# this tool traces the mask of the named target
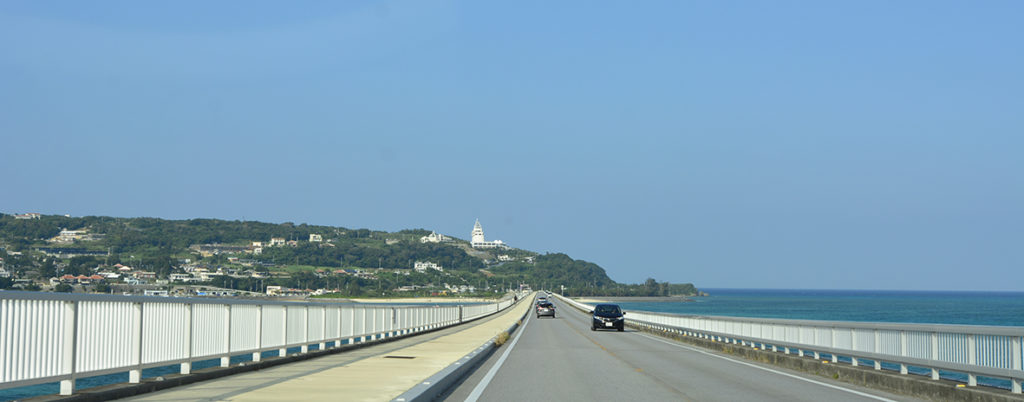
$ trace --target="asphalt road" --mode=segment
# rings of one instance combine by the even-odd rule
[[[646,401],[877,401],[881,400],[914,401],[918,399],[891,394],[733,357],[658,337],[627,328],[626,332],[608,331],[590,332],[589,316],[556,301],[558,311],[557,318],[538,318],[531,314],[520,330],[469,377],[445,398],[450,401],[502,401],[515,400],[536,401],[595,400],[608,399]]]

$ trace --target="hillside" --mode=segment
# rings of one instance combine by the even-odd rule
[[[659,295],[677,292],[692,294],[696,289],[665,284],[626,285],[613,282],[599,265],[560,254],[540,254],[520,249],[475,249],[465,240],[450,237],[443,242],[425,242],[420,240],[432,232],[422,229],[389,232],[303,224],[204,219],[172,220],[149,218],[79,217],[0,214],[0,287],[86,291],[109,290],[111,285],[148,284],[172,288],[176,284],[201,284],[263,293],[271,286],[304,290],[318,289],[343,296],[493,292],[525,283],[535,288],[564,288],[575,294],[612,295]],[[66,276],[100,276],[104,279],[70,279]]]

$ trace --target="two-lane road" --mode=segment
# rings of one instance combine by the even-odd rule
[[[554,319],[529,316],[522,329],[446,398],[452,401],[475,400],[491,401],[508,400],[589,400],[612,399],[625,400],[744,401],[765,400],[788,401],[871,401],[888,400],[911,401],[915,399],[868,389],[732,357],[661,338],[627,328],[626,332],[589,330],[589,316],[556,301],[558,316]]]

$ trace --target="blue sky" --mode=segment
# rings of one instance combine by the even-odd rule
[[[693,282],[699,287],[1024,290],[1024,24],[1024,3],[1015,1],[789,2],[446,2],[332,1],[285,4],[271,1],[73,2],[4,1],[0,6],[0,170],[3,180],[0,211],[56,214],[238,219],[319,224],[393,231],[423,227],[465,239],[479,217],[489,238],[539,252],[561,252],[602,265],[614,280]]]

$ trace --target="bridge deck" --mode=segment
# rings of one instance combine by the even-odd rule
[[[492,317],[473,323],[428,334],[264,370],[227,377],[131,398],[144,401],[215,400],[240,401],[321,400],[376,401],[391,400],[469,353],[512,325],[523,316],[532,304],[524,302]],[[385,356],[397,356],[406,358],[390,358]]]

